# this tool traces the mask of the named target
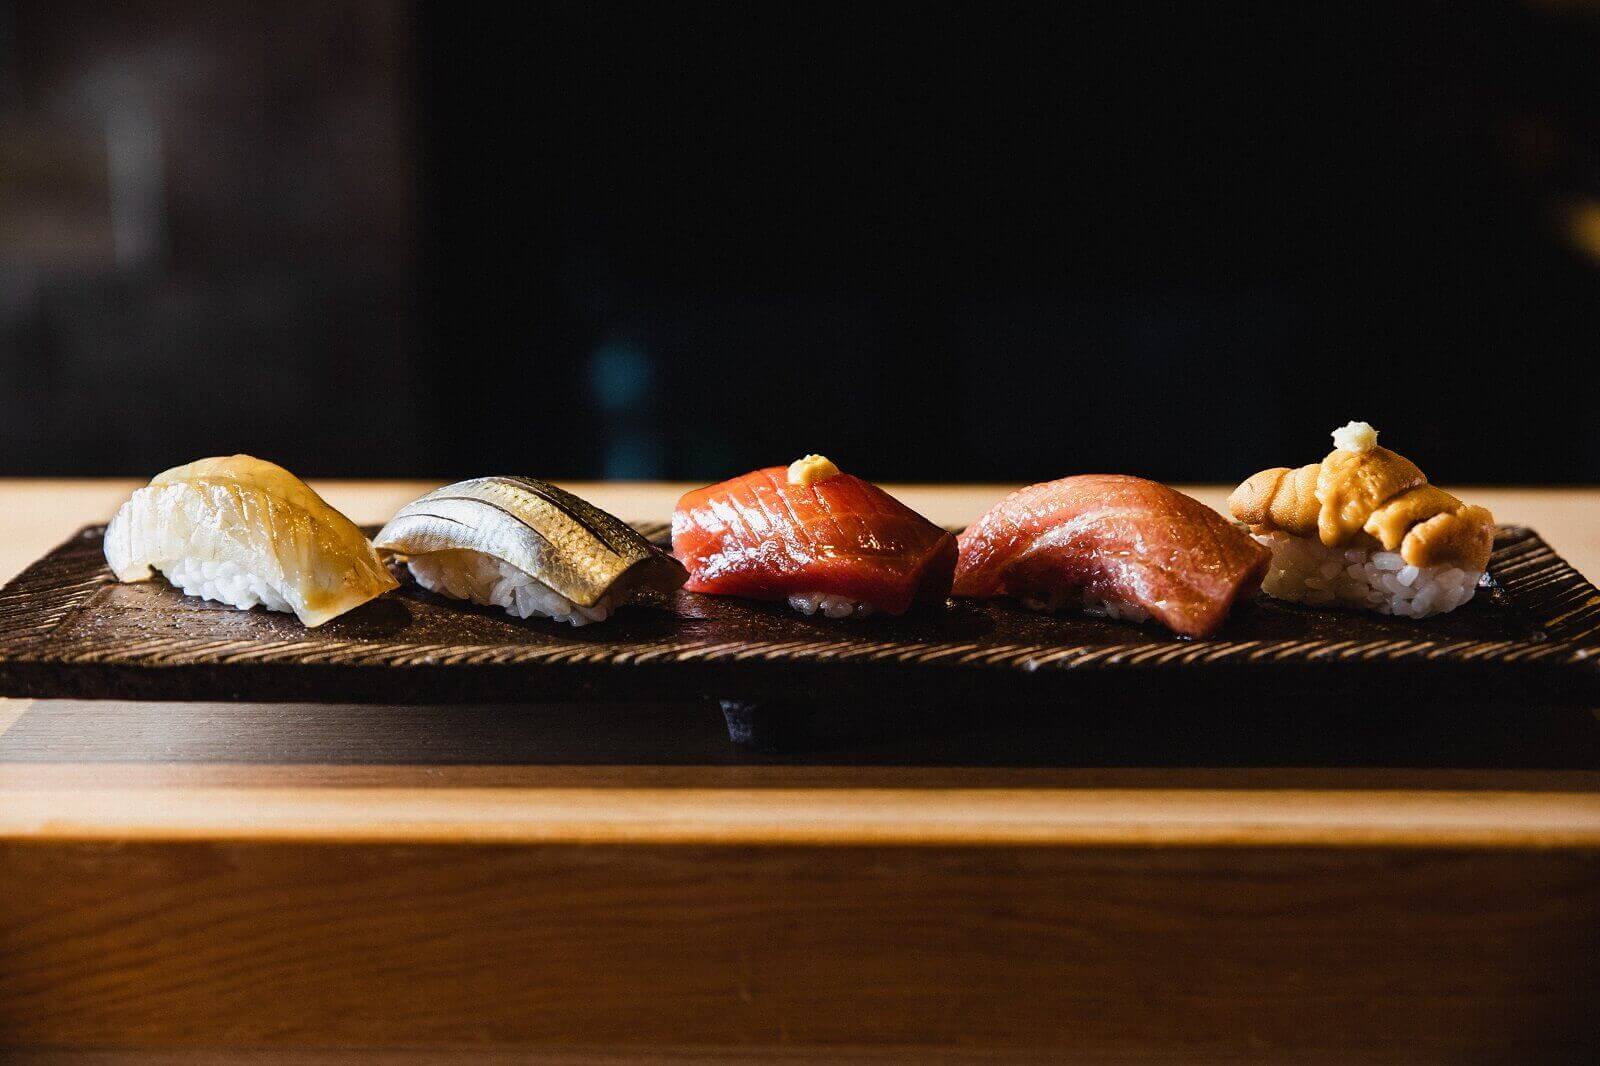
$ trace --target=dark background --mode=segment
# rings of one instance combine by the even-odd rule
[[[1440,482],[1600,482],[1600,6],[1592,3],[728,5],[579,2],[500,7],[345,0],[272,4],[194,0],[126,4],[0,1],[0,474],[145,474],[201,455],[249,450],[308,475],[463,476],[480,473],[709,479],[823,450],[853,471],[885,480],[1026,480],[1094,470],[1216,482],[1320,457],[1335,424],[1366,418]]]

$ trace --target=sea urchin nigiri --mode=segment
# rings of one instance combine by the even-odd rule
[[[1333,432],[1334,449],[1319,462],[1293,469],[1275,467],[1250,476],[1229,498],[1230,511],[1272,550],[1272,564],[1262,586],[1267,595],[1317,606],[1343,606],[1415,619],[1450,612],[1472,599],[1483,578],[1492,549],[1495,529],[1492,513],[1433,486],[1411,460],[1377,444],[1377,430],[1365,422],[1352,422]]]

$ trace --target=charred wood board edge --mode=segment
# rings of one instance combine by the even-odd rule
[[[392,624],[341,620],[307,631],[287,616],[203,609],[162,584],[118,586],[103,563],[100,525],[79,531],[0,590],[0,695],[144,699],[230,699],[421,703],[519,700],[720,698],[737,701],[806,698],[823,700],[968,699],[1084,702],[1119,698],[1236,700],[1267,686],[1276,694],[1372,693],[1380,684],[1402,699],[1540,697],[1579,702],[1600,701],[1600,592],[1530,529],[1501,527],[1489,568],[1496,587],[1442,625],[1311,610],[1276,603],[1253,607],[1253,621],[1223,639],[1186,642],[1151,626],[1028,615],[1010,603],[959,604],[918,620],[872,619],[843,626],[795,616],[778,607],[679,594],[656,605],[644,630],[613,622],[578,630],[542,621],[516,622],[488,610],[441,600],[408,583],[386,606],[402,619]],[[110,609],[104,600],[129,590],[147,600]],[[637,526],[658,541],[666,528],[658,522]],[[410,631],[435,639],[405,639]]]

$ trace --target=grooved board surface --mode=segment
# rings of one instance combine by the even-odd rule
[[[1318,611],[1263,599],[1242,606],[1216,639],[1179,640],[1157,626],[1031,613],[1007,601],[959,601],[906,615],[841,622],[800,616],[779,605],[678,593],[623,611],[608,623],[577,629],[543,620],[522,620],[427,593],[412,584],[312,631],[284,614],[239,611],[184,596],[160,579],[137,585],[116,584],[103,562],[100,527],[87,527],[0,590],[0,695],[183,699],[330,699],[417,702],[570,698],[651,699],[714,696],[744,699],[790,698],[801,692],[824,702],[871,696],[885,684],[934,699],[970,692],[1047,700],[1113,693],[1121,678],[1137,673],[1172,692],[1235,698],[1256,682],[1325,693],[1371,691],[1373,685],[1428,684],[1437,695],[1536,692],[1555,699],[1590,700],[1600,693],[1600,593],[1528,529],[1501,528],[1489,570],[1496,585],[1453,614],[1417,622],[1362,613]],[[666,528],[657,522],[638,527],[659,541]]]

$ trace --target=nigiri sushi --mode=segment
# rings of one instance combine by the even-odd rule
[[[1230,512],[1272,550],[1272,564],[1262,588],[1273,597],[1316,605],[1343,605],[1405,617],[1422,618],[1451,611],[1471,600],[1485,573],[1494,540],[1494,518],[1486,508],[1468,504],[1430,484],[1413,462],[1377,444],[1377,430],[1365,422],[1352,422],[1333,432],[1334,448],[1319,464],[1263,470],[1243,482],[1229,498]]]
[[[1254,594],[1268,565],[1268,552],[1205,505],[1162,484],[1135,477],[1119,475],[1083,475],[1032,485],[1004,498],[962,533],[953,595],[974,598],[1014,596],[1035,609],[1054,610],[1071,605],[1090,614],[1137,622],[1152,617],[1181,636],[1207,637],[1222,625],[1235,601]]]
[[[379,548],[403,557],[414,579],[425,588],[450,597],[501,608],[516,618],[543,617],[580,626],[604,620],[638,591],[672,591],[683,584],[687,575],[681,565],[622,521],[565,490],[534,478],[497,476],[467,480],[435,490],[402,508],[374,539]]]
[[[812,454],[790,465],[762,469],[683,495],[671,523],[673,551],[689,572],[687,591],[783,602],[803,614],[839,618],[883,613],[899,615],[918,603],[942,603],[948,594],[956,558],[954,537],[867,481],[842,472],[826,458]]]
[[[105,530],[104,549],[109,566],[119,581],[139,583],[158,571],[185,593],[247,610],[256,606],[295,614],[307,628],[322,624],[398,586],[360,529],[283,467],[245,455],[202,459],[161,473],[123,504]]]

